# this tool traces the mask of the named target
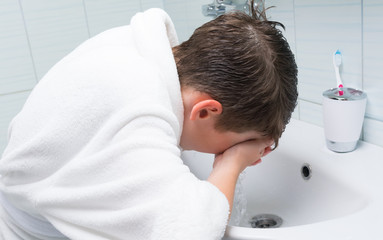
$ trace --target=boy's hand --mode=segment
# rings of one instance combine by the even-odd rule
[[[264,139],[256,139],[242,142],[231,147],[221,154],[216,155],[215,160],[213,165],[213,169],[208,179],[208,181],[214,185],[225,195],[228,200],[230,207],[231,212],[233,202],[235,187],[237,179],[239,175],[246,167],[257,164],[261,161],[260,157],[267,155],[271,150],[272,141]]]
[[[271,146],[273,142],[268,140],[260,139],[251,140],[239,143],[226,150],[226,151],[220,154],[216,155],[214,163],[212,168],[230,168],[233,170],[237,170],[238,174],[243,171],[246,167],[255,165],[261,162],[261,157],[265,156],[271,152]]]

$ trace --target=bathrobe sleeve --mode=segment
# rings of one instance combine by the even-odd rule
[[[223,235],[227,221],[229,208],[226,198],[216,187],[205,181],[198,180],[182,162],[178,145],[182,129],[181,110],[175,106],[182,103],[179,92],[175,95],[169,91],[169,84],[157,66],[140,55],[135,48],[115,44],[110,46],[80,49],[60,62],[44,77],[31,94],[23,109],[14,120],[11,125],[9,144],[3,156],[1,170],[4,193],[21,209],[47,220],[70,239],[102,239],[167,240],[171,239],[188,240],[220,239]]]

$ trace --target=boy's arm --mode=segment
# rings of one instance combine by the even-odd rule
[[[232,208],[233,202],[236,183],[237,179],[239,175],[246,167],[257,164],[261,162],[261,157],[269,153],[272,150],[265,140],[251,140],[236,145],[226,150],[224,153],[217,155],[214,162],[213,169],[208,179],[208,181],[217,187],[226,197],[229,203],[230,207],[230,213]]]

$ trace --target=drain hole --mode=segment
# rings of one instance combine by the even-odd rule
[[[253,217],[250,221],[252,228],[276,228],[282,225],[283,220],[278,216],[270,214],[261,214]]]
[[[301,170],[301,174],[304,180],[309,180],[311,178],[312,174],[312,170],[310,165],[306,163],[302,166]]]

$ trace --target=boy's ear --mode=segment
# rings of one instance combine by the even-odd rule
[[[190,120],[203,119],[221,114],[222,112],[222,106],[218,101],[211,99],[206,99],[208,100],[204,100],[200,101],[193,105],[190,116]]]

